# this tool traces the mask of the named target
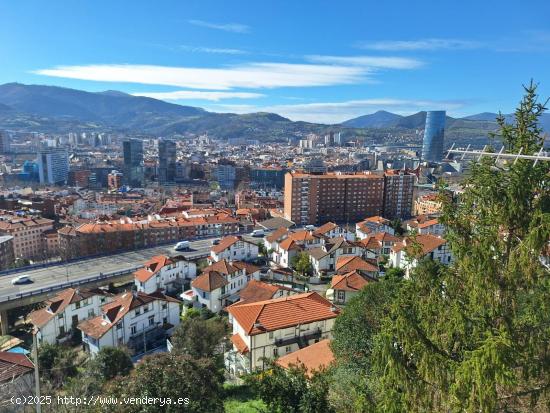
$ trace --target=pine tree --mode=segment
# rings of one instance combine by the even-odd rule
[[[441,222],[447,227],[447,238],[455,259],[454,264],[447,267],[428,261],[422,262],[407,281],[403,281],[397,297],[384,321],[381,331],[376,337],[372,355],[379,410],[389,412],[464,411],[468,412],[521,411],[548,411],[550,407],[550,271],[541,263],[541,256],[547,253],[550,237],[550,170],[548,162],[525,160],[497,164],[495,158],[486,157],[473,164],[458,203],[441,195],[444,206]],[[545,142],[537,122],[546,107],[537,101],[536,86],[532,83],[525,87],[525,95],[515,113],[513,124],[507,124],[501,115],[497,120],[499,127],[498,136],[511,153],[536,154]]]

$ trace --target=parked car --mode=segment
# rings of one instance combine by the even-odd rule
[[[252,237],[263,237],[264,235],[265,234],[263,229],[256,229],[258,230],[253,230],[251,234]]]
[[[189,241],[181,241],[177,243],[174,248],[177,251],[189,250],[190,245]]]
[[[219,244],[221,240],[220,238],[215,238],[217,239],[213,239],[211,242],[212,245],[217,245]]]
[[[33,282],[29,276],[25,275],[21,275],[16,277],[11,280],[12,285],[25,284]]]

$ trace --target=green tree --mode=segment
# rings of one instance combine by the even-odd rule
[[[102,381],[107,381],[119,375],[124,376],[130,373],[133,367],[132,361],[126,349],[122,347],[103,347],[93,359],[88,362],[87,370],[90,375],[98,377]]]
[[[175,405],[163,405],[159,403],[143,405],[135,404],[118,405],[115,411],[123,413],[177,413],[181,412],[192,413],[220,413],[224,412],[222,396],[223,392],[222,384],[223,378],[213,361],[206,359],[194,359],[189,356],[164,353],[145,357],[141,361],[128,377],[118,377],[111,381],[104,391],[104,396],[111,396],[119,398],[130,397],[170,398],[172,402],[188,398],[188,403]],[[98,407],[97,411],[112,412],[112,406],[105,406]]]
[[[292,260],[292,267],[299,273],[303,276],[310,275],[312,272],[312,265],[310,261],[309,254],[306,252],[299,252]]]
[[[63,386],[70,377],[74,377],[78,373],[76,362],[76,354],[73,349],[59,345],[55,345],[44,343],[39,347],[38,358],[39,369],[42,380],[49,382],[52,387],[59,388]]]
[[[247,382],[251,385],[258,395],[266,404],[271,412],[282,413],[311,413],[324,412],[329,413],[333,411],[328,402],[328,382],[326,372],[315,372],[309,376],[303,366],[292,366],[288,369],[284,369],[276,364],[271,364],[269,370],[246,377]]]
[[[403,270],[391,268],[380,281],[367,284],[356,296],[351,299],[340,316],[336,319],[333,331],[334,338],[330,344],[336,359],[336,366],[333,370],[333,377],[330,396],[332,403],[338,411],[351,412],[358,412],[367,411],[375,407],[375,391],[369,383],[372,366],[372,353],[375,343],[376,335],[380,332],[387,313],[399,290],[403,276]]]
[[[453,266],[445,267],[430,261],[422,261],[409,280],[403,282],[378,335],[374,340],[371,359],[379,397],[377,406],[381,411],[394,412],[458,411],[462,412],[531,411],[548,411],[550,407],[550,273],[539,261],[550,238],[550,192],[548,163],[521,159],[503,165],[487,157],[473,164],[458,203],[442,195],[443,211],[441,221],[447,228],[447,238],[455,259]],[[538,121],[545,108],[537,101],[536,86],[531,83],[514,116],[514,124],[506,124],[503,117],[498,117],[499,135],[508,151],[534,155],[544,144]]]
[[[403,224],[401,219],[397,218],[391,221],[390,222],[390,227],[393,228],[396,235],[401,236],[404,234]]]
[[[185,354],[197,359],[202,358],[210,358],[217,354],[219,355],[229,332],[229,326],[225,319],[218,317],[210,318],[205,320],[201,317],[194,317],[192,318],[185,318],[176,328],[171,338],[174,353],[179,354]]]

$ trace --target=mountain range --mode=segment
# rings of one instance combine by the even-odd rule
[[[0,86],[0,129],[57,133],[88,131],[108,131],[160,136],[173,134],[192,135],[207,133],[212,137],[233,138],[240,137],[274,141],[303,136],[309,133],[324,134],[331,130],[343,132],[345,136],[356,136],[382,143],[390,130],[398,134],[409,133],[418,140],[411,131],[424,128],[426,112],[420,112],[406,117],[386,111],[381,111],[349,120],[337,125],[302,122],[295,122],[276,114],[263,112],[244,114],[220,113],[209,112],[201,108],[170,103],[152,98],[136,96],[117,91],[91,92],[53,86],[31,85],[9,83]],[[496,129],[495,113],[481,113],[463,118],[447,118],[446,135],[454,140],[485,139],[487,133]],[[544,114],[543,127],[550,132],[550,114]]]

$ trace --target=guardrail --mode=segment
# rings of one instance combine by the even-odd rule
[[[55,266],[60,266],[76,262],[94,259],[95,258],[106,257],[114,255],[117,255],[129,252],[138,251],[175,244],[174,243],[178,241],[169,241],[167,242],[138,248],[118,250],[111,252],[100,254],[89,255],[71,259],[37,264],[0,271],[0,277],[2,276],[44,268]],[[206,235],[190,238],[189,241],[193,242],[211,238],[222,237],[232,235],[237,235],[248,234],[248,232],[242,231],[235,232],[227,233],[216,235]]]
[[[18,300],[24,298],[33,296],[77,286],[101,280],[107,279],[132,272],[144,267],[140,265],[129,269],[116,271],[109,273],[100,273],[100,275],[84,279],[67,282],[53,286],[41,288],[40,289],[9,295],[4,297],[0,297],[0,303],[3,303]]]

